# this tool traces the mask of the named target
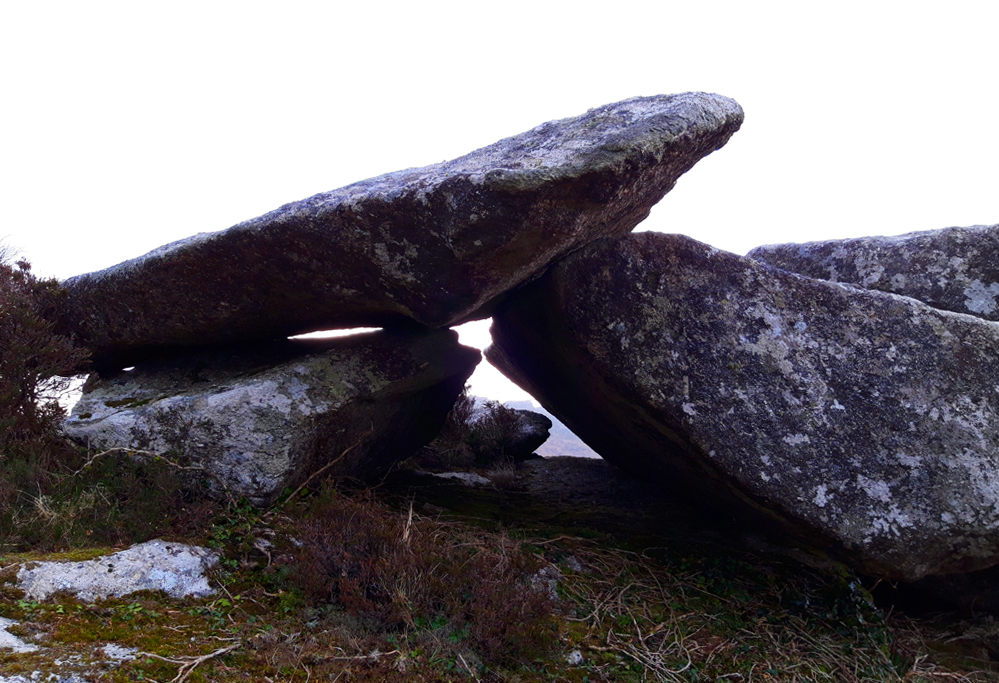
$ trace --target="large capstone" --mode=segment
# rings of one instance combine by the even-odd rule
[[[418,334],[376,332],[331,340],[295,340],[178,353],[147,361],[131,370],[104,376],[92,376],[63,428],[67,435],[97,451],[115,448],[139,450],[203,468],[210,482],[236,496],[245,496],[256,504],[266,504],[322,467],[325,475],[361,477],[375,474],[410,455],[436,436],[464,383],[481,357],[478,351],[458,344],[456,332],[444,330]]]
[[[891,237],[869,237],[798,244],[767,245],[750,251],[747,256],[786,270],[809,276],[912,297],[938,308],[999,321],[999,224],[917,232]]]
[[[608,460],[708,502],[734,500],[763,511],[869,574],[897,580],[986,568],[999,562],[999,393],[999,325],[936,309],[909,298],[803,277],[678,236],[644,233],[599,241],[567,257],[540,280],[517,293],[496,311],[487,357]]]
[[[435,328],[490,315],[490,308],[505,292],[538,275],[554,260],[596,238],[631,231],[684,173],[701,158],[722,146],[740,126],[744,115],[736,101],[709,93],[634,98],[594,109],[578,117],[547,123],[452,161],[391,173],[286,205],[270,213],[219,232],[199,234],[108,269],[67,279],[60,328],[91,348],[98,367],[124,367],[155,347],[198,345],[281,337],[324,329],[416,323]]]

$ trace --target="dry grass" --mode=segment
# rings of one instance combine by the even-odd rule
[[[215,599],[178,602],[153,594],[88,606],[67,599],[47,606],[21,600],[8,588],[0,590],[0,614],[21,620],[25,635],[46,635],[54,653],[64,657],[109,640],[149,653],[106,674],[106,680],[268,681],[591,681],[999,681],[986,662],[967,656],[998,642],[995,621],[929,620],[882,613],[850,575],[806,570],[793,563],[749,556],[715,557],[627,551],[601,540],[559,535],[548,539],[480,528],[417,513],[412,505],[392,506],[372,492],[329,488],[266,513],[233,506],[216,516],[207,533],[227,556],[214,578],[221,591]],[[28,671],[37,666],[37,653],[11,659]]]

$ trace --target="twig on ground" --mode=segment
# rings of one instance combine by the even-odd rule
[[[376,661],[383,657],[393,655],[402,655],[401,651],[397,649],[387,652],[382,652],[375,650],[366,655],[346,656],[337,656],[325,658],[330,660],[345,661],[356,661],[367,660]]]
[[[129,455],[138,455],[156,458],[161,457],[160,454],[150,451],[121,447],[115,447],[97,453],[93,455],[77,470],[70,475],[71,479],[90,467],[98,458],[115,453],[125,453]]]
[[[472,669],[466,661],[461,653],[459,653],[458,658],[469,673],[472,678],[478,683],[480,680]]]
[[[293,499],[309,484],[317,477],[344,458],[349,452],[363,443],[364,439],[373,434],[373,429],[361,434],[357,441],[346,449],[338,456],[312,474],[288,496],[281,501],[278,505],[279,506],[285,502]]]
[[[136,653],[140,656],[143,656],[161,660],[169,663],[181,665],[177,675],[170,683],[184,683],[196,667],[207,661],[225,654],[240,647],[241,643],[238,642],[230,646],[224,647],[202,656],[175,659],[166,657],[152,653],[144,652]]]
[[[403,534],[402,540],[408,544],[409,537],[412,524],[413,520],[413,502],[411,499],[409,506],[407,520]]]
[[[130,456],[138,456],[150,458],[154,461],[161,461],[180,471],[195,471],[200,472],[215,480],[221,487],[230,502],[236,502],[229,488],[223,479],[201,465],[193,465],[185,466],[157,452],[140,449],[121,447],[115,447],[94,454],[76,471],[69,475],[71,479],[90,467],[98,458],[115,453],[124,453]]]

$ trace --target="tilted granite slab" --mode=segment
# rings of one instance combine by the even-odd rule
[[[156,347],[214,344],[285,336],[325,329],[416,323],[434,328],[489,316],[492,304],[506,292],[537,276],[554,260],[596,238],[631,231],[685,172],[704,156],[721,147],[740,126],[744,115],[736,101],[710,93],[684,94],[635,98],[593,109],[578,117],[551,122],[448,162],[391,173],[293,203],[220,232],[198,234],[110,268],[65,280],[68,295],[60,312],[60,331],[73,334],[93,351],[96,365],[124,367]]]
[[[495,312],[488,358],[608,460],[707,505],[735,500],[747,511],[762,511],[871,576],[902,580],[973,571],[999,563],[999,325],[967,315],[943,311],[910,298],[796,275],[677,235],[640,233],[598,241],[566,257],[543,277],[511,296]]]

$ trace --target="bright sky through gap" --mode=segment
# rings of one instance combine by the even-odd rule
[[[987,2],[912,3],[892,2],[579,2],[200,2],[5,2],[0,8],[0,196],[4,219],[0,238],[33,262],[37,273],[61,278],[103,268],[198,232],[220,230],[286,203],[382,173],[449,159],[546,122],[631,96],[701,90],[734,97],[746,111],[746,123],[730,142],[683,177],[639,229],[682,233],[737,254],[764,243],[817,240],[999,222],[999,128],[991,122],[999,108],[994,34],[999,5]],[[499,399],[523,397],[480,370],[475,391]],[[479,323],[461,338],[481,346],[485,324]]]

